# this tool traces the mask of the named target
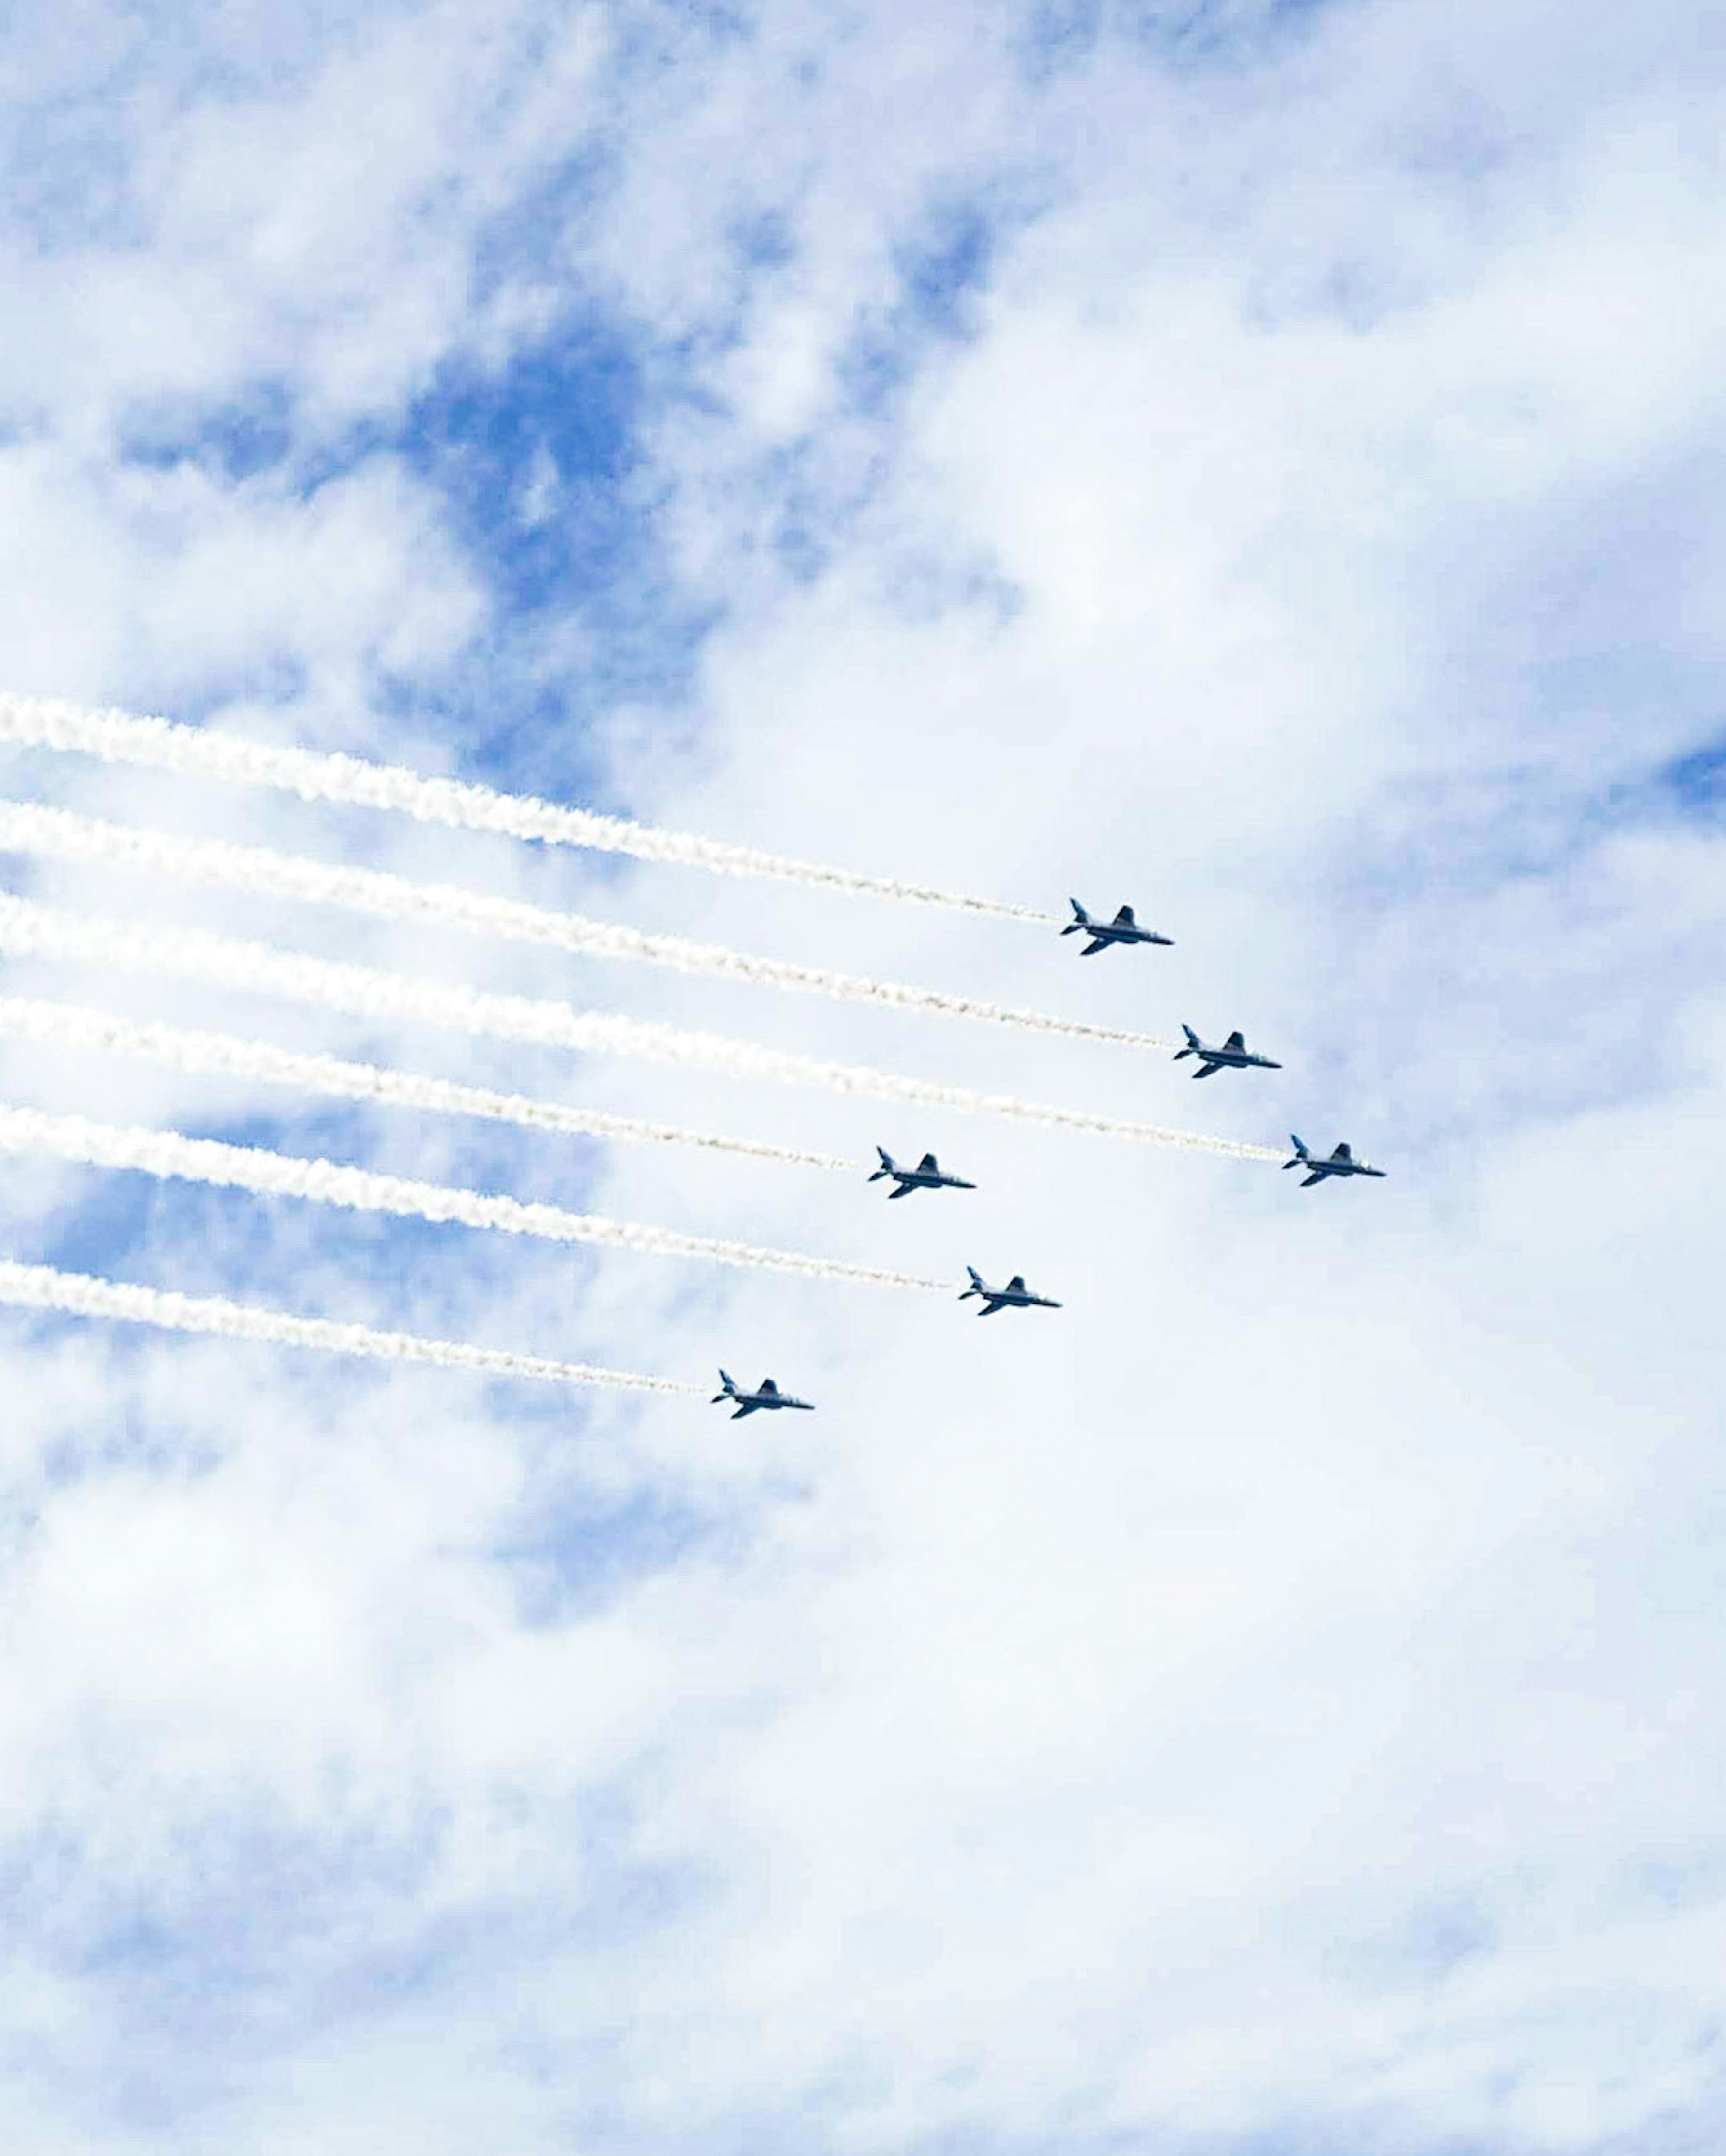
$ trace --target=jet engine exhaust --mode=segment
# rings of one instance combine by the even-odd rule
[[[699,1396],[706,1389],[689,1382],[532,1356],[333,1321],[309,1318],[221,1298],[193,1296],[8,1260],[0,1260],[0,1304],[80,1317],[111,1319],[181,1332],[275,1344],[388,1362],[426,1363],[448,1369],[567,1384]]]
[[[640,962],[850,1002],[866,1003],[1137,1048],[1169,1049],[1176,1044],[1164,1038],[995,1004],[991,1001],[749,954],[675,936],[652,933],[488,894],[254,847],[121,825],[39,804],[0,801],[0,850],[33,852],[294,901],[335,906],[364,915],[548,946],[578,955]]]
[[[953,893],[899,879],[874,877],[688,834],[660,830],[631,821],[337,754],[257,743],[220,732],[115,710],[91,711],[56,700],[0,691],[0,739],[19,745],[89,754],[102,760],[290,792],[301,798],[377,808],[429,823],[696,867],[732,876],[778,880],[850,894],[891,898],[965,912],[1054,926],[1060,916],[1015,904]]]
[[[135,1127],[117,1126],[28,1108],[0,1106],[0,1152],[42,1152],[82,1166],[136,1170],[153,1176],[303,1199],[352,1210],[414,1218],[573,1244],[593,1245],[826,1280],[941,1291],[948,1284],[891,1270],[566,1211],[555,1206],[384,1174],[330,1162]]]
[[[430,1112],[468,1116],[549,1132],[670,1143],[850,1173],[855,1163],[839,1156],[660,1124],[591,1108],[508,1094],[424,1075],[283,1049],[262,1040],[127,1020],[90,1008],[37,999],[0,996],[0,1034],[69,1047],[146,1057],[190,1073],[230,1075],[326,1095]]]
[[[1040,1125],[1282,1165],[1282,1152],[1261,1147],[821,1060],[719,1036],[522,997],[483,992],[346,963],[307,957],[262,943],[178,928],[141,927],[101,916],[71,914],[0,894],[0,951],[166,973],[316,1005],[367,1020],[414,1023],[476,1035],[711,1070],[737,1077],[999,1116]]]

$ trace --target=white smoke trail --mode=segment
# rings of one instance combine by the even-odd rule
[[[706,1389],[686,1381],[628,1373],[325,1320],[311,1319],[214,1297],[197,1297],[8,1260],[0,1260],[0,1304],[149,1325],[182,1332],[285,1345],[392,1362],[414,1362],[487,1374],[564,1383],[700,1396]]]
[[[192,931],[140,927],[101,916],[72,915],[0,894],[0,952],[162,973],[315,1004],[372,1023],[406,1022],[491,1038],[707,1070],[742,1078],[986,1114],[1102,1136],[1280,1163],[1284,1155],[1265,1147],[835,1063],[717,1036],[511,995],[479,992],[347,963],[307,958],[256,942]]]
[[[1137,1048],[1170,1049],[1179,1044],[1156,1036],[1011,1007],[982,999],[752,955],[677,937],[650,933],[493,896],[223,841],[198,839],[124,826],[38,804],[0,801],[0,850],[44,853],[300,901],[336,906],[366,915],[545,945],[579,954],[637,961],[845,1000],[955,1016],[1020,1029]]]
[[[566,1243],[588,1244],[821,1279],[937,1291],[948,1284],[877,1268],[565,1211],[559,1208],[246,1147],[25,1108],[0,1106],[0,1152],[43,1152],[84,1166],[135,1170],[158,1177],[300,1199],[350,1209],[448,1223]]]
[[[307,801],[324,800],[388,809],[423,821],[702,868],[729,875],[777,880],[850,893],[887,896],[973,913],[1056,926],[1058,917],[1030,907],[958,895],[896,879],[873,877],[588,812],[336,754],[267,746],[210,730],[113,710],[90,711],[56,700],[0,692],[0,741],[90,754],[100,759],[288,791]]]
[[[481,1117],[547,1132],[678,1144],[851,1173],[857,1164],[838,1156],[651,1122],[586,1107],[549,1102],[358,1062],[290,1051],[260,1040],[130,1021],[89,1008],[0,995],[0,1033],[60,1045],[147,1057],[190,1072],[227,1075],[337,1096],[434,1112]]]

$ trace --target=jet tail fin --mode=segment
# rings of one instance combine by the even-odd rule
[[[1065,936],[1090,927],[1090,916],[1081,903],[1075,898],[1069,898],[1074,917],[1061,932]]]
[[[881,1163],[880,1168],[867,1178],[871,1182],[881,1179],[894,1173],[895,1164],[890,1154],[883,1148],[877,1145],[876,1148]]]
[[[1294,1149],[1294,1158],[1284,1163],[1285,1168],[1293,1167],[1308,1159],[1308,1150],[1303,1141],[1296,1134],[1291,1133],[1291,1141]]]

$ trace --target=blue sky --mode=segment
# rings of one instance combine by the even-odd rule
[[[1138,904],[1177,943],[1096,961],[1035,930],[565,853],[8,750],[9,792],[133,821],[353,860],[761,951],[1154,1030],[1246,1029],[1286,1069],[1185,1086],[1185,1065],[9,857],[8,889],[1266,1143],[1349,1137],[1390,1178],[1302,1194],[1276,1172],[681,1071],[371,1026],[182,983],[8,962],[7,988],[869,1159],[935,1147],[979,1191],[887,1208],[861,1181],[370,1111],[4,1040],[0,1096],[950,1277],[1025,1270],[1067,1307],[979,1327],[949,1302],[527,1243],[8,1159],[4,1255],[685,1378],[773,1372],[821,1411],[732,1424],[700,1403],[561,1395],[8,1315],[0,1466],[0,2078],[19,2145],[116,2156],[283,2148],[1119,2156],[1677,2156],[1720,2140],[1723,1900],[1718,1256],[1726,989],[1722,965],[1721,40],[1686,8],[1425,5],[715,9],[522,5],[87,15],[77,41],[27,9],[4,78],[16,116],[0,238],[13,331],[0,351],[1,685],[374,756],[1032,906]]]

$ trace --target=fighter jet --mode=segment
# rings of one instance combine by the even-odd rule
[[[1191,1055],[1200,1059],[1200,1065],[1191,1075],[1195,1079],[1207,1078],[1220,1068],[1261,1067],[1273,1070],[1282,1068],[1279,1062],[1246,1050],[1242,1033],[1232,1032],[1221,1047],[1206,1046],[1189,1025],[1182,1026],[1189,1046],[1175,1053],[1174,1060],[1178,1061]]]
[[[867,1178],[871,1183],[890,1177],[896,1182],[896,1188],[887,1194],[890,1201],[903,1198],[915,1189],[946,1187],[973,1190],[975,1184],[940,1171],[935,1154],[927,1152],[914,1169],[898,1166],[884,1147],[876,1147],[881,1166]]]
[[[1029,1291],[1023,1276],[1015,1275],[1004,1289],[989,1288],[973,1267],[967,1266],[971,1285],[959,1294],[959,1301],[977,1297],[983,1306],[976,1315],[986,1317],[1007,1306],[1020,1307],[1035,1306],[1061,1307],[1061,1303]]]
[[[1171,938],[1138,926],[1132,906],[1123,904],[1112,922],[1105,923],[1093,920],[1076,899],[1071,900],[1075,918],[1060,931],[1063,936],[1082,932],[1092,938],[1084,947],[1081,955],[1092,956],[1113,943],[1144,943],[1172,946]]]
[[[1386,1173],[1355,1158],[1347,1141],[1339,1142],[1328,1158],[1315,1158],[1298,1136],[1291,1135],[1296,1155],[1283,1163],[1284,1169],[1300,1167],[1309,1170],[1300,1186],[1306,1188],[1328,1178],[1364,1176],[1382,1178]]]
[[[728,1400],[736,1404],[737,1411],[731,1419],[740,1419],[758,1410],[789,1409],[813,1411],[814,1404],[781,1393],[773,1378],[764,1378],[756,1392],[740,1391],[732,1378],[722,1368],[719,1373],[722,1389],[720,1394],[715,1396],[709,1404],[720,1404]]]

